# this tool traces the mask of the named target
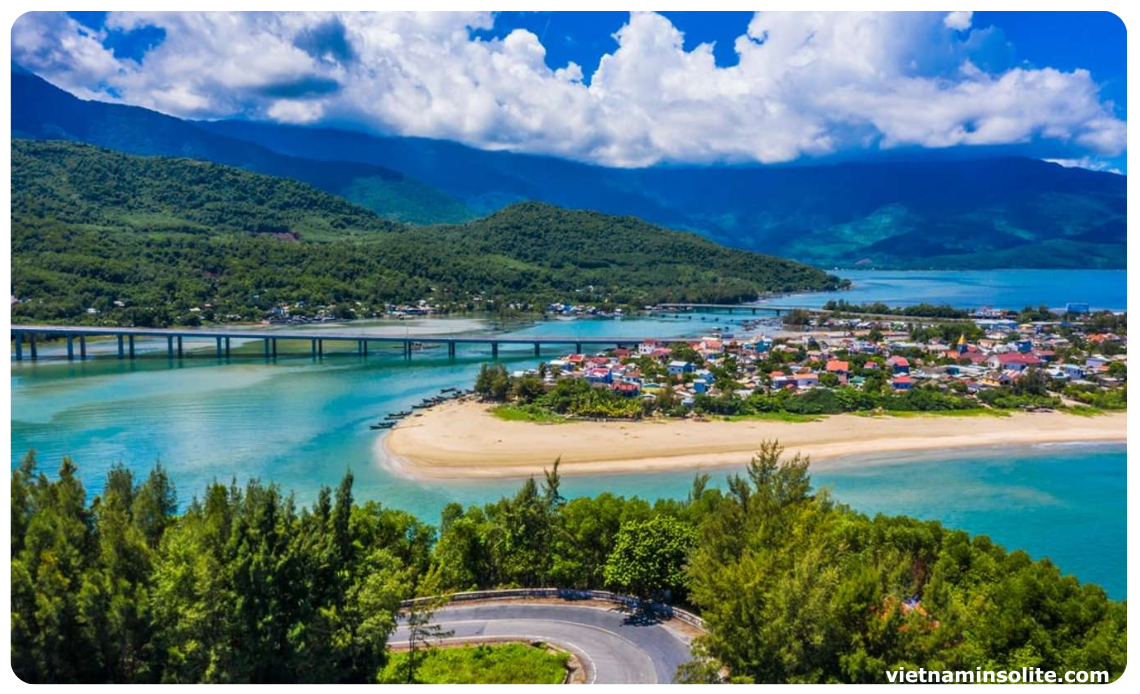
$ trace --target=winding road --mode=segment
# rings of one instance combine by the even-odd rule
[[[451,639],[476,640],[480,638],[517,638],[521,640],[540,640],[575,653],[584,664],[588,683],[670,683],[678,666],[691,658],[688,641],[679,631],[656,622],[646,622],[629,613],[610,606],[540,603],[500,602],[449,606],[436,612],[433,622],[452,632]],[[408,638],[407,629],[402,624],[388,640],[391,644]]]

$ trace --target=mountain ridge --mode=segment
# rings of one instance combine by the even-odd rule
[[[673,166],[638,169],[614,169],[542,156],[478,150],[455,143],[417,138],[384,137],[325,128],[314,129],[243,121],[214,121],[201,127],[293,153],[357,158],[401,169],[455,196],[480,213],[520,199],[535,199],[565,207],[594,209],[609,214],[631,214],[668,227],[698,231],[726,245],[789,257],[822,266],[953,267],[992,267],[993,253],[1022,245],[1028,254],[1008,257],[1009,264],[1029,257],[1032,267],[1122,267],[1121,233],[1126,217],[1126,177],[1010,155],[979,159],[852,161],[815,165],[694,167]],[[909,232],[926,229],[907,254],[881,245],[892,236],[905,243]],[[1079,253],[1041,253],[1041,249],[1062,245]],[[934,231],[942,235],[942,243],[927,245]],[[479,176],[460,176],[464,171],[479,171]]]
[[[462,222],[526,200],[617,215],[632,215],[661,226],[698,232],[724,245],[798,260],[819,266],[940,269],[1126,267],[1126,177],[1018,157],[908,161],[842,162],[816,165],[688,167],[670,166],[641,169],[615,169],[543,156],[479,150],[454,142],[247,121],[184,121],[135,107],[81,101],[32,75],[13,72],[13,131],[43,137],[63,136],[135,153],[189,155],[309,182],[396,220],[423,223]],[[201,146],[203,136],[222,137],[226,146]],[[157,119],[162,127],[143,128],[135,121]],[[162,140],[163,129],[178,131]]]
[[[195,123],[140,107],[79,99],[28,71],[13,69],[12,74],[12,138],[75,140],[136,155],[176,156],[206,160],[270,175],[288,177],[366,205],[394,221],[418,223],[446,223],[464,221],[473,217],[470,211],[453,198],[401,172],[367,162],[319,160],[285,155],[255,143],[202,129]]]

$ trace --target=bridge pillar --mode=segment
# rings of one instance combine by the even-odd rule
[[[80,349],[80,359],[84,361],[87,357],[86,342],[86,337],[81,335],[79,339]]]
[[[118,359],[124,359],[124,340],[122,334],[117,334]]]
[[[168,360],[174,360],[174,337],[167,335],[167,342]]]
[[[582,343],[578,342],[580,343],[575,343],[575,353],[577,354],[581,354],[582,352]]]
[[[29,343],[31,360],[36,361],[38,357],[36,337],[34,333],[29,335]]]
[[[227,359],[230,357],[231,347],[231,338],[226,336],[225,341],[225,355]]]
[[[264,342],[264,356],[266,359],[270,358],[270,339],[265,337]]]
[[[318,356],[322,358],[323,358],[323,339],[319,339],[317,340],[318,352]]]
[[[412,352],[410,340],[405,340],[403,344],[403,353],[405,358],[410,360]]]
[[[535,341],[534,346],[534,356],[538,357],[539,356],[541,355],[540,348],[540,343]]]
[[[456,355],[456,342],[452,341],[448,343],[448,356],[453,359]]]
[[[183,336],[177,336],[177,356],[180,361],[183,357]]]
[[[130,359],[135,359],[135,337],[133,334],[128,336],[128,340],[129,354]]]
[[[15,355],[16,361],[23,361],[23,333],[19,331],[14,331],[13,338],[15,345]]]
[[[222,357],[222,337],[216,337],[216,358],[220,360]]]
[[[781,309],[775,309],[775,313],[776,317],[779,317],[781,314]]]
[[[74,360],[74,343],[73,345],[74,338],[70,335],[66,337],[67,357],[69,361]]]
[[[317,339],[311,339],[311,357],[316,359],[317,353]]]
[[[277,359],[277,338],[272,338],[271,341],[271,348],[272,358]]]
[[[757,311],[757,309],[753,308],[751,311],[752,315],[756,315]]]
[[[492,357],[497,359],[498,355],[498,344],[497,342],[493,342],[491,343],[492,351]]]

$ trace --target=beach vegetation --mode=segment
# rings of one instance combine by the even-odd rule
[[[1098,416],[1106,414],[1106,411],[1102,409],[1085,405],[1074,405],[1063,408],[1063,411],[1073,415],[1089,417]]]
[[[1090,385],[1070,385],[1065,387],[1063,392],[1064,396],[1083,405],[1103,410],[1127,410],[1127,386],[1123,385],[1119,387],[1106,389]]]
[[[504,403],[492,407],[490,411],[492,415],[504,421],[516,421],[542,423],[568,423],[574,420],[541,407],[531,404],[522,404]]]

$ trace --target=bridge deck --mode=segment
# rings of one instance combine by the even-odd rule
[[[584,344],[599,345],[640,343],[649,340],[667,343],[690,343],[694,337],[614,336],[545,336],[449,335],[416,334],[402,335],[378,335],[374,333],[358,332],[259,330],[217,330],[39,325],[12,325],[12,334],[21,333],[60,337],[101,336],[174,337],[212,339],[244,339],[356,341],[399,343],[411,342],[449,344],[487,344],[491,343],[528,345],[541,344]]]

